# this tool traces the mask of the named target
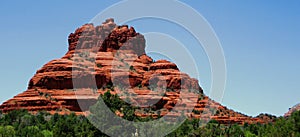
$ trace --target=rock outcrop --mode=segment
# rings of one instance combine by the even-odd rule
[[[98,27],[91,24],[86,24],[79,28],[73,33],[70,34],[68,39],[69,45],[68,51],[62,58],[51,61],[38,70],[29,83],[28,89],[24,92],[5,102],[0,107],[0,111],[7,112],[17,109],[26,109],[33,112],[44,110],[53,113],[58,113],[63,114],[73,112],[79,115],[87,115],[90,106],[96,102],[99,95],[109,91],[116,94],[119,94],[122,99],[129,101],[134,105],[144,108],[150,108],[161,111],[159,115],[168,115],[177,116],[182,114],[170,111],[176,106],[178,110],[185,110],[192,107],[193,111],[185,113],[191,118],[214,119],[224,124],[235,123],[243,124],[244,122],[253,123],[257,122],[264,123],[268,121],[258,118],[252,118],[242,114],[230,110],[205,96],[196,79],[191,78],[186,74],[180,71],[175,64],[165,60],[159,60],[154,63],[153,59],[145,54],[145,40],[144,36],[136,32],[134,28],[126,25],[120,26],[116,25],[113,19],[108,19]],[[137,116],[144,117],[151,116],[156,118],[159,114],[147,112],[135,112]],[[212,117],[213,110],[215,113]]]
[[[296,105],[291,108],[290,108],[288,112],[284,114],[284,117],[287,117],[291,116],[292,113],[296,111],[300,111],[300,103]]]

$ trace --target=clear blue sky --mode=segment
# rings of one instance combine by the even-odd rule
[[[228,73],[227,82],[224,98],[222,104],[237,111],[253,116],[263,112],[280,115],[286,112],[288,108],[300,102],[300,43],[300,1],[296,0],[284,1],[272,1],[250,0],[240,1],[236,0],[208,1],[202,1],[183,0],[181,1],[191,6],[204,16],[212,26],[218,36],[223,47],[227,63],[227,69]],[[4,101],[25,90],[26,90],[29,80],[41,66],[53,59],[60,58],[67,50],[67,36],[78,27],[90,21],[93,17],[106,8],[118,0],[70,1],[52,0],[54,1],[0,1],[0,15],[1,19],[0,24],[0,38],[1,42],[0,59],[1,63],[0,80],[0,102]],[[200,70],[200,81],[205,90],[209,90],[210,78],[210,74],[204,74],[209,71],[206,60],[200,65],[198,65]],[[143,25],[134,22],[130,25],[134,25],[137,30],[143,32]]]

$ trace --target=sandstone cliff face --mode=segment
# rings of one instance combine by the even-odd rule
[[[51,113],[58,113],[63,114],[73,112],[79,115],[87,115],[89,107],[95,103],[99,95],[109,91],[119,94],[125,101],[128,96],[132,97],[128,101],[134,105],[138,105],[145,108],[154,107],[153,109],[160,109],[160,115],[168,115],[177,116],[182,114],[169,111],[179,102],[178,110],[184,110],[191,106],[195,106],[194,111],[186,114],[191,118],[214,119],[224,124],[235,123],[241,124],[245,122],[251,123],[256,122],[264,123],[268,121],[258,118],[252,118],[242,114],[230,110],[205,96],[196,79],[191,78],[186,74],[180,71],[175,64],[165,60],[159,60],[155,62],[150,57],[145,54],[145,40],[143,36],[127,25],[119,26],[115,24],[113,19],[109,19],[99,26],[95,26],[92,24],[86,24],[79,28],[73,33],[70,34],[68,39],[69,45],[68,51],[62,58],[51,61],[38,70],[29,83],[28,89],[24,92],[5,102],[0,107],[1,111],[6,112],[17,109],[26,109],[33,112],[45,110]],[[157,118],[158,114],[146,112],[136,112],[135,114],[142,117],[151,116]],[[216,111],[215,115],[211,116],[212,111]],[[196,104],[188,103],[192,101],[196,102]],[[184,90],[185,94],[181,94]]]

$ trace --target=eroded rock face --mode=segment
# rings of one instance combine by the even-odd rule
[[[113,19],[108,19],[101,25],[96,27],[92,24],[86,24],[79,28],[73,33],[70,34],[68,39],[69,45],[69,51],[84,49],[89,49],[87,50],[91,51],[110,52],[114,52],[118,50],[127,50],[137,54],[137,55],[141,55],[145,53],[145,41],[144,36],[138,33],[136,33],[135,29],[132,27],[128,28],[128,25],[118,26],[115,24]]]
[[[73,112],[84,115],[88,114],[89,107],[95,103],[99,95],[104,93],[109,90],[120,95],[122,99],[126,99],[125,92],[133,97],[129,101],[134,105],[139,105],[140,107],[149,108],[156,110],[160,110],[160,115],[169,115],[176,116],[182,113],[170,112],[177,103],[177,110],[185,110],[191,107],[195,111],[186,113],[190,118],[215,119],[225,124],[233,123],[237,123],[241,124],[245,122],[251,123],[256,122],[267,122],[257,118],[253,118],[234,112],[204,96],[203,92],[196,79],[191,78],[186,74],[180,71],[174,63],[164,60],[153,61],[153,59],[145,54],[145,40],[144,36],[136,32],[133,27],[128,27],[127,25],[119,26],[115,24],[113,19],[108,19],[99,26],[95,26],[92,24],[86,24],[79,28],[73,33],[70,34],[68,39],[69,45],[68,51],[62,58],[51,61],[38,70],[29,83],[28,90],[3,103],[0,108],[4,113],[16,109],[26,109],[34,112],[44,110],[54,113],[59,113],[63,114]],[[148,116],[157,117],[158,114],[143,112],[136,112],[136,115],[143,117]],[[211,116],[211,108],[215,108],[218,112],[213,116]]]

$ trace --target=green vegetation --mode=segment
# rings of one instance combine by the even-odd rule
[[[90,52],[86,51],[82,52],[81,52],[77,55],[80,57],[84,58],[88,58],[90,56]]]
[[[101,95],[101,99],[102,98],[104,102],[107,106],[113,112],[119,111],[119,112],[124,114],[124,116],[123,118],[130,121],[145,121],[145,119],[138,117],[134,115],[135,110],[139,108],[135,107],[134,107],[122,100],[116,95],[111,94],[108,90],[104,95]],[[90,118],[91,119],[93,119],[99,117],[99,115],[103,114],[103,108],[101,105],[99,101],[97,103],[90,108],[91,113]],[[148,118],[146,119],[150,119],[152,118]]]
[[[173,86],[169,88],[166,88],[166,91],[169,92],[174,92],[175,90]]]
[[[142,84],[138,84],[137,87],[140,89],[143,87]]]
[[[132,66],[131,65],[129,69],[131,70],[129,71],[136,72],[135,68]]]
[[[97,64],[98,69],[99,68],[100,68],[104,67],[100,64]]]
[[[100,131],[92,124],[89,121],[85,116],[77,116],[73,113],[69,115],[59,115],[57,114],[51,115],[45,112],[39,112],[36,114],[31,114],[24,110],[17,110],[4,114],[0,113],[0,137],[54,137],[58,136],[69,137],[82,137],[107,136]],[[207,137],[300,137],[300,111],[293,113],[290,117],[286,118],[282,117],[276,118],[274,123],[266,124],[249,124],[239,125],[235,124],[231,125],[223,125],[213,120],[205,124],[205,122],[196,119],[190,120],[186,120],[182,125],[167,136],[172,137],[180,136],[196,137],[200,136]],[[111,109],[107,111],[115,112],[118,111],[124,115],[124,119],[132,121],[149,121],[154,120],[151,118],[142,118],[135,116],[134,112],[139,108],[134,107],[120,99],[117,95],[113,95],[108,92],[101,96],[101,97],[106,105]],[[102,116],[103,112],[108,110],[104,110],[99,101],[90,108],[91,114],[88,118],[96,119]],[[152,128],[145,128],[139,131],[139,134],[146,134]],[[121,125],[117,125],[106,129],[113,132]],[[133,132],[134,133],[136,129],[127,129]],[[114,122],[112,121],[102,121],[105,122]],[[151,110],[143,110],[147,112]],[[156,112],[160,114],[160,110]],[[101,122],[100,126],[104,126]],[[120,136],[125,134],[120,133]],[[166,128],[160,129],[165,130]]]
[[[0,115],[0,137],[45,137],[62,136],[71,137],[75,136],[82,137],[105,136],[105,135],[98,130],[91,124],[89,122],[85,117],[81,116],[77,116],[73,113],[69,115],[62,115],[54,114],[56,115],[51,115],[45,112],[40,112],[34,115],[29,113],[24,110],[16,110],[8,113],[9,114],[4,114]]]
[[[37,91],[40,97],[44,97],[49,100],[52,101],[58,102],[57,101],[59,100],[57,98],[53,98],[51,94],[49,93],[44,92],[40,91],[37,89],[34,90]]]
[[[216,121],[213,120],[208,123],[204,126],[200,126],[201,121],[197,120],[188,120],[183,123],[180,127],[170,134],[168,136],[172,137],[175,136],[189,136],[194,137],[198,136],[209,137],[299,137],[300,135],[299,125],[300,112],[295,112],[291,117],[287,118],[282,118],[284,117],[277,118],[275,122],[271,124],[245,124],[242,126],[236,124],[230,125],[224,125],[220,124]]]

